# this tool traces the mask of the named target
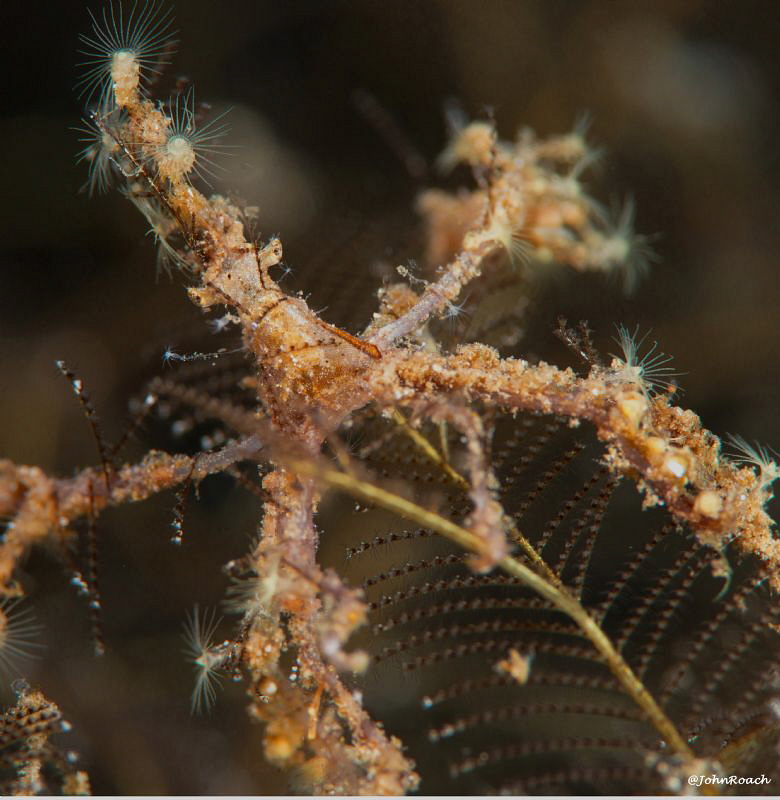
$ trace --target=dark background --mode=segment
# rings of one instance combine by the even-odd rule
[[[355,107],[355,90],[371,92],[431,164],[445,141],[444,103],[454,98],[474,117],[492,109],[504,138],[523,124],[545,134],[567,131],[581,112],[592,113],[591,140],[608,152],[587,183],[603,201],[634,194],[639,232],[659,235],[653,246],[661,259],[631,298],[600,276],[562,274],[540,288],[530,315],[527,350],[564,364],[569,357],[550,332],[558,313],[589,320],[601,348],[610,350],[615,321],[649,330],[682,373],[683,404],[696,410],[716,433],[736,432],[779,448],[780,179],[780,68],[777,3],[664,0],[643,3],[470,0],[301,2],[181,2],[176,4],[180,49],[159,90],[164,97],[178,75],[188,75],[216,111],[232,105],[230,143],[240,146],[215,188],[230,189],[260,209],[260,231],[281,234],[292,273],[286,287],[304,290],[327,319],[356,331],[368,321],[383,267],[420,254],[412,199],[437,177],[413,178]],[[3,4],[5,96],[0,124],[3,188],[0,224],[0,455],[63,475],[95,461],[95,447],[81,411],[52,362],[64,358],[90,389],[110,440],[121,432],[129,400],[161,367],[166,345],[184,351],[204,346],[199,313],[188,303],[180,276],[155,278],[155,252],[142,220],[117,193],[90,199],[80,191],[87,169],[75,163],[81,109],[72,87],[78,78],[78,33],[90,31],[86,8],[79,2],[51,2],[28,10]],[[225,481],[205,482],[200,503],[189,503],[185,546],[177,551],[168,543],[173,497],[106,514],[100,521],[107,657],[92,659],[86,610],[56,563],[41,553],[29,559],[27,585],[47,641],[46,655],[25,673],[64,709],[74,728],[68,744],[80,752],[98,793],[271,793],[286,790],[285,778],[261,765],[259,732],[245,719],[241,684],[229,687],[210,718],[189,717],[190,668],[179,652],[182,619],[192,604],[218,605],[226,587],[219,565],[245,551],[259,514],[255,507]],[[177,443],[154,429],[129,458],[152,445],[175,450]]]

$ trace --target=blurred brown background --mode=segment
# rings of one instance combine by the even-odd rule
[[[682,373],[683,399],[716,433],[737,432],[779,449],[780,253],[780,71],[778,7],[774,2],[479,0],[270,2],[182,0],[175,5],[180,44],[174,67],[160,86],[164,95],[179,74],[193,77],[199,98],[219,109],[232,105],[230,143],[240,145],[219,183],[260,208],[260,230],[281,235],[292,274],[285,286],[305,291],[327,319],[356,331],[368,321],[381,264],[413,257],[419,240],[411,207],[416,192],[436,178],[413,179],[355,106],[355,91],[366,90],[385,107],[430,164],[444,142],[443,106],[453,98],[475,117],[491,108],[506,139],[525,123],[541,134],[567,131],[581,112],[592,113],[591,140],[608,151],[587,182],[598,199],[636,197],[638,231],[654,235],[659,262],[632,297],[597,276],[565,275],[541,291],[529,323],[529,350],[562,363],[569,358],[551,332],[558,314],[589,320],[599,346],[609,351],[616,321],[650,330]],[[74,93],[79,32],[90,31],[83,4],[61,0],[36,11],[4,6],[6,96],[0,120],[4,190],[0,218],[0,455],[65,475],[95,460],[95,447],[78,405],[52,362],[63,358],[90,389],[110,440],[120,435],[130,399],[158,372],[166,345],[184,351],[210,346],[197,312],[187,301],[180,276],[155,278],[155,250],[142,220],[117,193],[91,199],[78,191],[87,174],[76,162],[80,108]],[[107,514],[100,520],[107,657],[92,659],[86,611],[57,564],[41,553],[30,558],[27,585],[45,632],[46,656],[25,674],[63,707],[75,730],[68,741],[82,756],[98,793],[273,793],[287,790],[284,777],[260,764],[258,732],[244,717],[241,685],[230,685],[210,717],[189,716],[190,669],[179,652],[182,619],[192,604],[218,605],[226,587],[220,564],[242,553],[253,533],[258,509],[227,482],[215,478],[188,507],[185,547],[177,551],[168,543],[173,497]],[[155,424],[131,457],[150,447],[184,447]],[[354,286],[332,276],[354,275]]]

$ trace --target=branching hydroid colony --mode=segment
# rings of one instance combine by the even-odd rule
[[[582,660],[605,670],[588,689],[611,687],[609,702],[558,706],[558,711],[630,720],[636,759],[620,771],[591,759],[578,773],[570,760],[557,785],[605,786],[638,770],[675,792],[681,776],[741,763],[730,744],[747,719],[763,721],[748,732],[757,748],[774,729],[767,718],[769,698],[751,683],[732,703],[735,722],[720,739],[702,737],[716,690],[760,637],[774,637],[771,593],[780,588],[780,547],[764,510],[778,469],[766,453],[737,439],[738,457],[723,456],[718,438],[702,427],[696,414],[671,404],[675,388],[667,358],[620,327],[621,354],[602,364],[585,328],[558,332],[584,359],[585,373],[500,355],[488,345],[472,340],[447,349],[437,337],[437,320],[456,315],[470,292],[476,297],[501,273],[555,261],[579,270],[622,274],[630,285],[647,266],[647,241],[631,232],[631,205],[613,222],[583,190],[579,177],[593,156],[581,132],[540,141],[526,130],[513,142],[501,141],[492,124],[476,121],[457,130],[439,162],[446,168],[465,163],[473,170],[476,188],[459,192],[425,191],[418,204],[426,222],[428,260],[438,269],[430,282],[415,278],[381,288],[375,318],[359,336],[337,328],[277,284],[273,273],[282,260],[282,241],[257,242],[248,236],[247,212],[221,196],[206,197],[194,184],[210,172],[226,131],[218,122],[198,123],[192,91],[160,104],[147,91],[172,50],[171,16],[155,2],[126,11],[111,3],[84,39],[91,57],[81,87],[90,108],[91,139],[81,156],[90,163],[90,186],[99,190],[114,182],[147,219],[164,263],[186,271],[191,301],[237,331],[253,372],[242,384],[255,393],[252,409],[162,378],[151,383],[143,411],[164,398],[220,421],[233,437],[224,447],[192,456],[150,452],[139,464],[114,465],[115,448],[101,447],[102,465],[67,479],[54,479],[36,468],[0,462],[0,512],[10,518],[0,549],[0,589],[7,598],[21,593],[16,571],[29,548],[46,542],[67,548],[75,521],[176,486],[188,486],[215,472],[235,473],[238,462],[261,464],[263,511],[259,537],[248,554],[227,566],[238,581],[230,603],[243,614],[234,639],[214,645],[212,620],[193,614],[186,643],[198,675],[193,708],[212,700],[219,675],[230,671],[246,679],[252,716],[264,724],[265,758],[294,771],[301,786],[317,793],[392,794],[416,789],[421,775],[404,744],[368,713],[354,682],[372,659],[349,642],[376,610],[410,598],[412,590],[374,602],[316,559],[318,506],[325,490],[334,488],[418,525],[420,537],[438,533],[469,553],[457,586],[504,585],[529,594],[490,603],[517,609],[513,619],[460,625],[408,639],[374,660],[447,636],[514,630],[514,637],[459,645],[438,660],[477,652],[500,667],[501,684],[531,682],[543,653]],[[600,444],[600,469],[537,538],[523,528],[524,513],[548,484],[530,479],[523,507],[512,509],[503,501],[501,463],[491,445],[498,427],[544,416],[575,429],[587,422]],[[670,522],[624,569],[612,594],[589,600],[591,559],[608,499],[622,478],[635,483],[646,505],[664,507]],[[370,419],[400,433],[460,501],[438,506],[371,478],[371,458],[388,439],[386,429],[358,453],[348,447],[342,434]],[[663,685],[648,690],[649,668],[685,593],[701,573],[718,585],[708,619],[690,657],[672,665]],[[689,683],[714,634],[748,595],[759,598],[744,644],[691,705],[681,704],[676,689]],[[582,737],[539,744],[519,741],[452,761],[451,778],[542,752],[620,749],[614,737],[598,735],[595,721]],[[680,560],[613,630],[613,612],[642,563],[662,539],[669,546],[686,530],[692,534]],[[566,514],[592,490],[600,490],[557,554],[545,553]],[[483,709],[431,733],[431,742],[508,716]],[[664,622],[649,633],[650,649],[630,650],[650,611]],[[465,562],[456,552],[407,567],[407,573]],[[579,452],[578,445],[557,459],[549,474],[562,473]],[[422,619],[454,610],[441,603],[412,612]],[[95,570],[84,581],[95,609],[100,605]],[[524,704],[515,716],[549,713],[544,704]],[[407,613],[382,623],[384,633],[413,618]],[[535,609],[547,612],[549,621],[531,623],[523,616]],[[574,637],[577,646],[538,641],[539,637]],[[427,696],[430,707],[467,689]],[[733,602],[724,613],[715,602],[730,592]],[[181,536],[181,513],[177,506],[175,540]],[[529,640],[517,637],[530,624]]]

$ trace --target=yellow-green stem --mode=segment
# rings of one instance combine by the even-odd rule
[[[555,585],[509,555],[498,561],[498,566],[546,599],[574,620],[605,660],[609,668],[670,747],[686,761],[694,761],[695,755],[675,727],[630,667],[579,601],[560,585]],[[373,503],[433,530],[472,552],[481,552],[479,539],[465,528],[400,496],[333,469],[323,468],[312,462],[294,460],[286,465],[295,471],[311,476],[331,487],[341,489],[355,496]]]

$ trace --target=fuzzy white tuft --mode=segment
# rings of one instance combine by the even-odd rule
[[[80,64],[86,70],[76,86],[88,104],[95,98],[99,108],[105,110],[113,106],[113,98],[121,106],[140,89],[142,79],[157,75],[173,50],[175,32],[171,30],[173,9],[164,7],[156,0],[141,4],[136,0],[129,13],[125,15],[122,5],[111,0],[103,9],[100,20],[91,13],[93,36],[79,36],[86,49],[81,51],[88,59]]]
[[[199,128],[196,125],[194,91],[192,87],[185,95],[176,95],[170,104],[170,126],[166,141],[154,148],[154,159],[160,177],[176,183],[186,179],[191,172],[208,183],[206,176],[216,177],[217,164],[214,160],[214,156],[229,153],[234,146],[221,144],[217,141],[230,129],[222,121],[229,109]]]
[[[682,374],[669,365],[672,360],[671,356],[657,350],[659,344],[654,341],[643,355],[639,354],[648,334],[638,338],[639,325],[630,333],[624,325],[617,325],[618,336],[614,341],[621,346],[622,355],[610,354],[623,363],[623,376],[627,381],[638,384],[648,397],[677,387],[675,378]]]
[[[771,449],[756,443],[752,445],[740,435],[728,435],[728,441],[732,452],[728,456],[737,463],[757,469],[760,483],[764,489],[768,490],[771,485],[780,475],[780,467],[772,456],[775,455]]]
[[[620,209],[613,212],[610,218],[602,214],[606,232],[599,257],[605,269],[613,267],[615,273],[621,277],[626,294],[631,294],[648,272],[652,263],[659,260],[651,245],[655,237],[637,234],[634,229],[636,207],[632,198],[628,198]],[[594,205],[594,210],[599,210]]]
[[[191,698],[191,710],[193,714],[206,712],[216,701],[216,688],[221,682],[223,674],[221,668],[227,658],[224,649],[216,648],[212,640],[215,632],[221,620],[216,619],[214,610],[204,612],[202,618],[196,604],[191,615],[187,617],[183,636],[185,643],[185,653],[193,664],[196,672],[195,686]]]
[[[43,627],[35,622],[34,610],[29,607],[16,611],[22,600],[18,599],[6,599],[0,602],[0,673],[5,677],[9,677],[14,674],[18,674],[20,664],[36,658],[36,650],[44,646],[35,640]]]
[[[84,120],[86,126],[73,129],[82,134],[78,140],[85,145],[78,155],[77,163],[84,161],[89,164],[88,180],[82,188],[88,190],[90,197],[97,193],[105,193],[110,187],[111,179],[117,168],[117,160],[120,148],[116,138],[112,132],[121,126],[121,120],[115,111],[100,118],[96,113],[91,114],[89,118]]]

